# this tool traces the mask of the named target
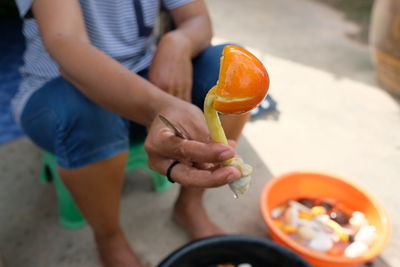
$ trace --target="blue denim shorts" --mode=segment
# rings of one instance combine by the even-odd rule
[[[131,137],[145,139],[145,127],[129,121],[116,114],[104,109],[91,101],[70,83],[60,76],[48,82],[31,96],[22,112],[21,125],[26,134],[40,147],[56,155],[59,165],[64,168],[70,169],[82,167],[94,162],[112,157],[128,149]],[[193,60],[193,77],[192,102],[202,109],[205,96],[209,90],[216,84],[218,78],[220,58],[224,45],[209,47]],[[146,78],[148,73],[145,69],[138,74]]]

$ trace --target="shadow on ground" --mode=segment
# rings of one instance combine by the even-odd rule
[[[53,186],[46,184],[42,184],[39,180],[41,161],[39,150],[26,137],[19,140],[0,147],[0,172],[2,173],[0,183],[0,211],[2,218],[0,229],[0,252],[4,258],[5,266],[22,267],[71,267],[92,267],[99,266],[90,231],[87,226],[77,230],[69,230],[60,226],[58,219],[57,202]],[[171,219],[171,209],[178,190],[177,185],[166,192],[156,194],[152,191],[150,175],[140,170],[127,173],[122,200],[121,216],[123,227],[128,239],[144,262],[154,266],[175,249],[189,241],[188,236]],[[259,211],[259,196],[263,186],[272,176],[268,168],[251,147],[244,137],[239,143],[238,149],[240,154],[255,168],[254,181],[251,191],[239,200],[235,200],[227,187],[209,190],[206,195],[206,204],[212,217],[229,233],[246,234],[265,237],[267,232]]]
[[[363,33],[365,39],[366,26],[369,21],[369,16],[354,15],[358,12],[356,8],[349,9],[347,15],[321,1],[303,1],[293,5],[292,0],[274,1],[249,1],[239,9],[239,0],[232,0],[229,5],[221,1],[208,1],[211,8],[218,9],[218,16],[212,16],[217,36],[227,41],[241,43],[258,50],[266,52],[271,55],[324,71],[331,73],[337,80],[350,79],[373,86],[377,85],[373,72],[373,68],[368,43],[357,41],[347,36]],[[225,17],[234,17],[235,21],[231,23],[225,23]],[[368,12],[371,4],[366,3],[363,8],[363,13]],[[339,2],[341,7],[343,0],[330,0],[329,3]],[[361,16],[361,25],[354,22]],[[252,14],[251,17],[240,15],[242,14]],[[247,30],[239,32],[238,27]],[[254,12],[254,10],[262,10],[262,12]]]

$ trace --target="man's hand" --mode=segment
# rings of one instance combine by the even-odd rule
[[[149,70],[149,81],[158,87],[172,95],[186,101],[191,102],[192,78],[192,69],[191,54],[190,41],[185,35],[178,31],[173,31],[168,33],[161,39]]]
[[[215,164],[231,158],[235,156],[234,147],[216,143],[209,143],[209,133],[202,113],[197,107],[179,100],[180,104],[168,109],[164,110],[160,113],[166,117],[172,122],[178,122],[183,125],[193,140],[186,140],[176,136],[170,129],[166,127],[160,119],[156,118],[151,125],[145,143],[145,148],[149,156],[149,167],[165,175],[168,168],[173,161],[177,160],[182,163],[175,166],[171,174],[172,179],[184,186],[205,188],[221,186],[233,181],[241,177],[240,171],[234,167],[230,166],[208,169],[204,169],[205,166]]]
[[[197,0],[181,6],[170,11],[170,13],[176,26],[176,29],[164,35],[159,44],[149,71],[149,80],[155,85],[165,91],[179,98],[189,102],[191,101],[192,78],[192,65],[191,60],[207,47],[210,45],[212,35],[211,24],[206,6],[203,0]]]

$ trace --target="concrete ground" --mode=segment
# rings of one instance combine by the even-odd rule
[[[239,153],[255,168],[254,183],[249,193],[238,200],[233,200],[232,195],[226,187],[207,192],[206,202],[212,216],[229,233],[241,233],[265,237],[267,232],[260,216],[258,207],[259,195],[264,184],[273,176],[296,170],[316,170],[335,174],[348,178],[364,187],[383,203],[392,218],[393,230],[391,240],[382,254],[383,266],[400,266],[400,199],[397,194],[400,171],[400,114],[399,103],[378,87],[375,81],[368,46],[351,40],[347,36],[357,31],[357,25],[345,20],[342,14],[318,2],[307,0],[262,0],[240,1],[207,0],[214,24],[216,43],[228,41],[242,44],[251,50],[264,61],[271,78],[270,94],[279,102],[279,113],[260,118],[249,123],[239,144]],[[38,182],[40,159],[39,149],[23,138],[0,147],[0,250],[5,266],[20,267],[84,267],[99,266],[88,227],[73,231],[62,228],[58,223],[55,194],[52,187]],[[137,171],[128,173],[122,200],[122,223],[129,240],[143,261],[152,267],[175,249],[189,241],[185,233],[170,220],[170,209],[178,190],[176,186],[166,192],[157,194],[151,191],[150,177],[145,173]]]

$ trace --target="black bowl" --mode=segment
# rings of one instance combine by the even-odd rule
[[[291,251],[269,240],[245,235],[221,235],[194,241],[176,250],[161,262],[157,267],[215,267],[219,264],[231,264],[236,266],[242,263],[247,263],[254,267],[313,267],[300,257]]]

